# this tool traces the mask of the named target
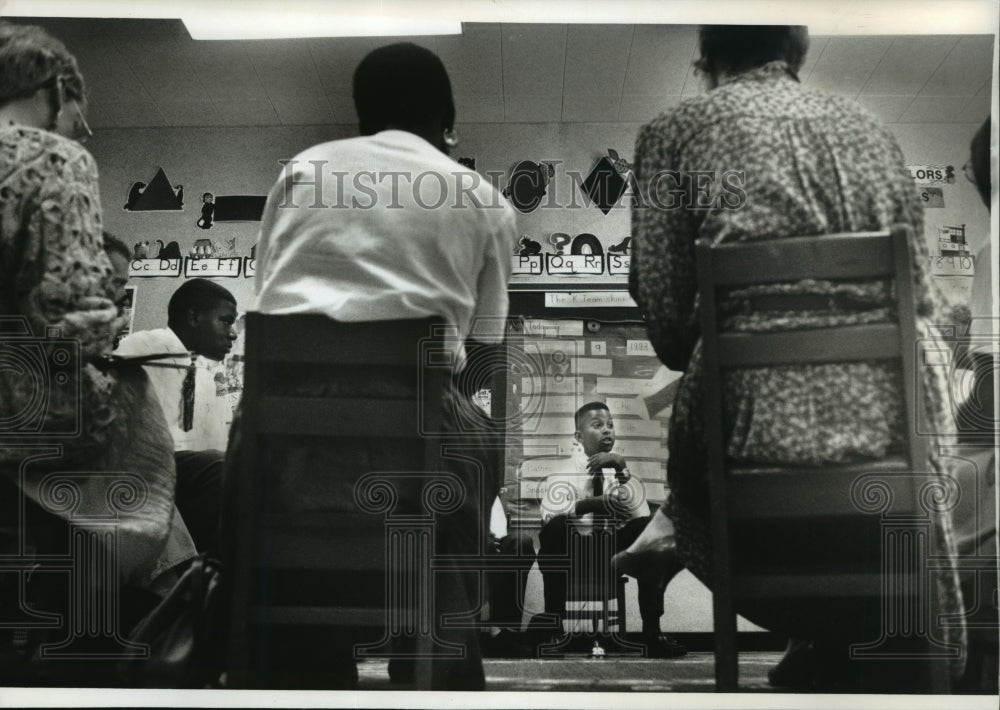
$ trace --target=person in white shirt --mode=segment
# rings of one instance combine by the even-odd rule
[[[615,550],[623,551],[637,539],[651,518],[651,512],[640,483],[631,477],[624,456],[614,451],[615,437],[613,417],[604,402],[590,402],[579,408],[575,415],[576,428],[575,437],[583,452],[573,457],[574,473],[549,476],[541,500],[542,529],[539,534],[540,548],[537,562],[542,573],[545,612],[556,616],[560,624],[565,614],[568,578],[565,568],[571,531],[589,537],[597,526],[613,529]],[[686,654],[686,647],[660,631],[660,619],[664,610],[664,594],[668,583],[683,566],[676,561],[671,567],[654,567],[648,574],[636,573],[644,643],[648,657],[675,657]]]
[[[183,283],[173,294],[168,304],[168,323],[166,328],[135,332],[122,339],[115,353],[124,356],[140,356],[164,353],[177,353],[177,357],[156,360],[147,364],[145,368],[158,398],[174,442],[177,476],[176,503],[199,551],[217,551],[221,498],[222,470],[228,434],[226,422],[230,419],[229,404],[218,393],[213,373],[214,363],[222,360],[229,351],[235,338],[236,300],[229,291],[217,283],[204,279],[191,279]]]
[[[322,313],[341,322],[370,321],[441,316],[456,329],[455,347],[462,355],[462,344],[469,338],[486,344],[502,341],[508,306],[507,286],[517,234],[513,209],[485,179],[448,157],[449,147],[441,133],[427,137],[393,122],[373,134],[316,145],[295,157],[270,192],[262,218],[256,270],[257,299],[251,310],[272,314]]]
[[[454,102],[447,70],[433,52],[411,43],[398,43],[373,49],[357,67],[352,81],[361,136],[317,144],[285,162],[265,204],[256,254],[256,299],[249,310],[269,315],[321,314],[339,322],[365,322],[442,317],[450,329],[452,384],[443,395],[446,422],[478,451],[484,433],[469,431],[472,420],[460,413],[477,409],[457,375],[477,369],[464,363],[503,341],[508,309],[507,285],[518,234],[514,210],[487,180],[448,157],[456,143]],[[375,468],[366,443],[293,443],[274,456],[267,505],[284,510],[320,509],[332,514],[351,509],[356,478]],[[358,681],[351,630],[316,629],[294,629],[271,636],[259,682],[276,688],[306,681],[320,688],[352,687]],[[445,465],[463,481],[466,494],[456,511],[435,519],[437,552],[473,557],[482,553],[490,498],[482,500],[493,464],[471,455],[447,458]],[[435,689],[482,689],[485,685],[478,642],[472,630],[443,625],[439,616],[433,620],[438,637],[466,646],[462,659],[434,661],[428,683]],[[357,396],[368,388],[388,389],[397,383],[377,380],[344,382],[334,376],[312,381],[310,373],[296,373],[298,380],[274,378],[271,392],[306,391],[321,397],[337,388],[342,396]],[[460,613],[474,609],[478,575],[462,570],[452,575],[437,575],[435,593]],[[388,668],[393,681],[412,682],[415,666],[407,658],[392,658]],[[241,417],[236,414],[229,459],[238,461],[242,447]],[[399,506],[420,505],[401,494]],[[225,548],[239,544],[226,537]]]

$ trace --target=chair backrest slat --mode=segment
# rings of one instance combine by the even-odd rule
[[[890,278],[894,276],[896,265],[891,243],[886,233],[868,232],[858,233],[797,237],[716,245],[713,249],[713,281],[717,287],[731,287],[808,279],[859,279]]]
[[[900,352],[900,338],[898,325],[890,324],[875,324],[837,328],[758,334],[740,333],[726,333],[718,336],[718,356],[720,368],[732,368],[797,364],[814,364],[889,359],[898,359]]]

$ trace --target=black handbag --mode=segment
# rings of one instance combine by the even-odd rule
[[[221,616],[221,568],[218,562],[203,555],[193,559],[166,597],[134,627],[127,637],[129,642],[146,646],[149,650],[145,657],[120,661],[118,670],[121,683],[130,687],[169,688],[203,688],[216,684],[222,671]]]

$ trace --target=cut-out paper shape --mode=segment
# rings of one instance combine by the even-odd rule
[[[215,256],[219,258],[232,258],[238,256],[236,252],[236,237],[234,237],[220,241],[214,242]]]
[[[471,170],[476,170],[476,159],[473,157],[461,157],[456,160],[459,164]]]
[[[630,255],[632,238],[631,236],[627,236],[620,242],[612,246],[608,247],[607,252],[609,254],[626,255]]]
[[[130,211],[134,209],[137,202],[146,187],[146,183],[142,182],[134,182],[129,191],[124,209]]]
[[[597,255],[603,255],[604,251],[603,246],[600,241],[595,235],[588,233],[580,233],[573,240],[570,251],[571,255],[584,255],[588,254]]]
[[[538,242],[530,238],[530,235],[522,235],[519,241],[515,254],[519,256],[532,256],[540,254],[542,250],[542,245]]]
[[[266,201],[266,195],[231,195],[229,196],[219,196],[215,198],[214,222],[235,222],[260,221]]]
[[[501,191],[514,207],[523,213],[529,213],[538,207],[545,194],[549,180],[554,177],[555,171],[554,165],[545,163],[541,164],[526,160],[516,164],[505,187]]]
[[[136,242],[133,247],[132,259],[143,259],[148,257],[150,244],[148,240],[144,242]]]
[[[608,157],[602,157],[584,181],[582,187],[592,203],[600,209],[606,216],[612,208],[620,199],[625,191],[627,182]]]
[[[569,234],[560,232],[554,232],[549,236],[549,241],[555,249],[555,253],[560,255],[565,253],[565,247],[572,242],[572,238]]]
[[[161,239],[155,240],[156,254],[149,254],[149,258],[164,259],[181,259],[182,257],[178,243],[176,241],[172,241],[165,245]]]
[[[205,238],[201,238],[195,240],[189,255],[193,258],[210,258],[216,256],[214,246],[210,239]]]
[[[196,223],[199,228],[206,230],[212,228],[214,221],[215,199],[213,193],[207,192],[202,195],[202,200],[203,204],[201,210],[201,216]]]
[[[170,211],[183,209],[183,185],[172,187],[162,167],[158,169],[152,180],[147,185],[140,182],[133,183],[130,189],[124,209],[130,211]]]
[[[629,173],[632,172],[632,164],[628,162],[623,158],[620,157],[616,150],[608,148],[608,155],[615,169],[624,177]]]

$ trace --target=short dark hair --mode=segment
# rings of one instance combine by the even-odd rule
[[[970,146],[970,160],[977,188],[983,201],[987,207],[991,207],[991,178],[990,155],[990,117],[987,117],[972,139]]]
[[[185,281],[173,294],[168,302],[168,326],[181,325],[188,311],[193,310],[201,312],[211,308],[221,301],[225,301],[236,305],[236,299],[226,288],[212,281],[202,278],[196,278]]]
[[[696,68],[710,74],[719,72],[738,73],[761,66],[773,60],[784,60],[794,72],[798,72],[805,58],[809,46],[808,27],[802,26],[741,25],[704,25],[699,30],[699,47],[700,57],[695,63]]]
[[[451,86],[447,71],[438,56],[429,50],[412,43],[395,43],[375,49],[360,62],[353,76],[353,96],[360,123],[360,134],[372,135],[391,125],[406,127],[426,126],[440,119],[446,129],[454,127],[455,109]]]
[[[54,87],[61,77],[68,99],[84,100],[85,91],[83,79],[75,58],[60,41],[38,26],[0,22],[0,106],[15,100],[28,98],[40,89],[49,86]]]
[[[109,255],[113,253],[117,253],[123,256],[127,259],[131,259],[132,254],[127,245],[116,237],[111,233],[107,231],[102,231],[104,251]]]
[[[587,412],[594,410],[610,411],[606,403],[599,401],[592,401],[580,407],[575,413],[574,418],[575,426],[578,431],[581,427],[581,423],[584,416]]]

